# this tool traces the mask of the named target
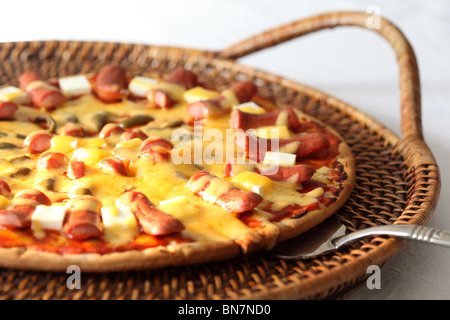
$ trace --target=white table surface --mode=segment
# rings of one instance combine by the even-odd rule
[[[365,11],[371,6],[377,6],[383,15],[400,27],[414,47],[421,71],[423,120],[425,139],[433,151],[440,166],[443,185],[439,205],[428,225],[450,230],[450,215],[446,208],[450,207],[450,145],[449,141],[450,107],[450,0],[416,0],[402,1],[398,0],[296,1],[241,0],[215,1],[197,0],[139,1],[135,0],[119,1],[55,1],[41,0],[37,1],[10,1],[2,4],[0,42],[28,40],[88,40],[128,42],[217,50],[224,48],[252,35],[300,18],[335,10],[354,10]],[[313,34],[241,59],[241,63],[286,77],[319,89],[341,99],[362,110],[400,135],[398,71],[393,53],[387,43],[377,35],[368,31],[352,28],[341,28]],[[381,270],[381,290],[370,290],[363,285],[344,299],[450,299],[450,249],[414,243],[410,243],[406,248],[389,260]]]

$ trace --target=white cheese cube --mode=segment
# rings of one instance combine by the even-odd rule
[[[0,101],[9,101],[13,102],[17,104],[26,104],[30,102],[29,95],[28,97],[27,93],[20,89],[16,87],[12,86],[10,86],[0,89]]]
[[[296,162],[296,154],[278,152],[274,152],[268,151],[265,156],[264,159],[263,163],[265,164],[276,165],[294,165]]]
[[[146,95],[147,91],[153,88],[159,81],[156,79],[140,76],[136,76],[130,81],[128,89],[133,96],[140,97],[146,97]]]
[[[260,114],[265,113],[266,111],[255,103],[251,101],[250,102],[246,102],[233,107],[233,109],[238,109],[242,111],[242,112]]]
[[[59,79],[59,84],[60,88],[64,95],[68,96],[68,97],[81,95],[86,94],[91,92],[91,86],[89,80],[83,75],[78,75]]]
[[[108,229],[113,228],[122,227],[120,228],[128,229],[132,230],[137,228],[137,221],[135,217],[130,208],[121,206],[122,207],[109,206],[105,207],[101,207],[101,213],[104,226]]]
[[[108,242],[115,245],[119,245],[129,243],[138,233],[138,224],[136,219],[134,215],[128,207],[118,206],[109,206],[101,207],[101,214],[103,222],[105,228],[104,233],[104,239]]]
[[[63,226],[63,223],[67,208],[64,206],[52,206],[38,205],[35,210],[31,217],[32,223],[32,229],[37,230],[41,229],[48,230],[61,230]]]
[[[248,171],[244,171],[233,178],[231,181],[233,183],[242,189],[256,193],[263,196],[263,192],[267,192],[272,186],[272,180],[267,177],[261,175],[257,173]]]

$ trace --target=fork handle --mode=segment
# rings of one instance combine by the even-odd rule
[[[450,231],[445,231],[430,227],[414,225],[387,225],[383,226],[373,227],[356,231],[334,239],[333,244],[337,249],[350,244],[356,241],[370,236],[383,235],[387,235],[408,240],[417,241],[424,243],[450,247]]]

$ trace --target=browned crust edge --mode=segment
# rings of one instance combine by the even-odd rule
[[[241,250],[233,241],[223,241],[221,242],[200,242],[188,243],[150,248],[140,251],[135,250],[131,251],[111,253],[102,255],[89,253],[87,254],[74,254],[62,255],[55,253],[43,252],[31,250],[26,250],[23,248],[0,248],[0,263],[1,267],[31,270],[48,271],[66,271],[69,266],[75,265],[79,267],[82,272],[103,272],[133,270],[154,269],[163,267],[193,264],[227,259],[238,256]]]
[[[349,197],[351,195],[355,181],[354,160],[349,147],[343,144],[341,148],[341,155],[338,159],[343,165],[347,174],[347,180],[342,183],[342,189],[337,199],[333,204],[326,208],[309,212],[300,218],[292,219],[286,219],[275,224],[280,228],[280,235],[277,240],[277,243],[279,243],[299,235],[307,231],[333,215],[342,207]]]
[[[342,189],[338,196],[336,201],[328,207],[322,209],[309,212],[300,218],[290,219],[286,219],[275,223],[280,229],[280,234],[276,242],[277,244],[289,239],[297,236],[307,231],[325,220],[337,212],[341,208],[351,195],[356,179],[355,166],[355,162],[353,154],[350,148],[338,132],[329,126],[305,114],[300,111],[296,110],[301,118],[318,123],[320,125],[324,126],[326,130],[337,136],[341,141],[339,148],[339,154],[336,159],[341,163],[347,176],[346,180],[342,182]]]

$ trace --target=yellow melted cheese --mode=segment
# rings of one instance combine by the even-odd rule
[[[287,187],[277,182],[277,187],[269,189],[264,195],[264,198],[269,201],[273,203],[271,209],[275,211],[281,210],[287,206],[292,204],[296,204],[302,206],[306,206],[318,202],[317,198],[312,194],[301,194],[293,188]]]
[[[138,158],[140,141],[120,142],[118,136],[100,140],[95,134],[99,131],[99,121],[118,120],[137,115],[151,114],[155,119],[139,128],[149,136],[156,136],[170,140],[174,130],[168,125],[176,121],[183,121],[187,123],[191,120],[186,110],[187,104],[183,102],[167,110],[154,109],[144,100],[135,101],[127,100],[115,103],[104,104],[92,95],[88,94],[70,101],[50,113],[58,124],[56,134],[60,133],[68,118],[74,118],[93,136],[88,138],[54,137],[50,151],[64,153],[71,159],[84,161],[87,167],[84,178],[73,180],[61,175],[56,177],[52,172],[34,170],[38,155],[29,155],[31,159],[13,162],[7,158],[13,155],[9,150],[0,150],[0,170],[2,177],[12,189],[11,195],[0,198],[0,207],[5,207],[17,191],[24,188],[34,187],[44,192],[55,202],[85,194],[91,194],[100,200],[103,206],[114,206],[118,196],[126,191],[136,191],[144,193],[151,201],[157,205],[162,202],[161,209],[181,220],[186,227],[183,234],[199,241],[221,241],[238,240],[253,230],[236,217],[214,203],[218,196],[235,186],[230,182],[220,183],[213,182],[207,187],[209,196],[205,201],[194,194],[187,185],[189,177],[200,170],[205,170],[223,179],[225,164],[209,163],[175,165],[171,162],[153,162],[147,157]],[[264,199],[274,203],[273,209],[281,209],[290,204],[308,205],[317,201],[315,193],[301,195],[294,188],[278,182],[274,187],[264,189]],[[115,156],[130,163],[130,176],[103,172],[98,166],[98,161],[109,156]],[[18,133],[25,135],[43,128],[28,122],[13,122],[3,121],[0,130],[8,135]],[[135,233],[119,227],[111,227],[105,233],[105,240],[114,243],[123,243],[134,237]],[[229,116],[214,119],[209,119],[203,123],[202,131],[214,128],[223,134],[229,127]],[[151,86],[168,91],[173,98],[183,101],[184,89],[175,85],[160,83]],[[258,208],[253,218],[264,223],[270,232],[277,233],[279,228],[269,222],[271,215]],[[228,136],[234,137],[229,132],[225,139],[214,140],[218,151],[224,146],[230,147]],[[235,174],[253,170],[254,165],[244,164],[234,166]],[[221,94],[229,100],[230,106],[239,104],[235,96],[225,89]],[[281,112],[276,124],[284,128],[287,124],[287,112]],[[26,175],[13,175],[17,170],[25,165],[32,170]],[[183,125],[178,128],[192,137],[193,129],[190,125]],[[29,108],[21,108],[18,116],[25,118],[27,112],[39,113]],[[51,191],[42,181],[47,178],[55,178]],[[185,204],[164,202],[178,197],[183,197]],[[201,154],[207,148],[212,148],[211,140],[200,147]],[[318,179],[325,180],[325,169],[316,174]],[[23,149],[14,150],[14,155],[27,155]],[[200,189],[205,181],[199,179],[194,183]],[[223,160],[224,154],[210,152]],[[208,97],[216,97],[217,93],[207,92]],[[191,146],[196,144],[192,138],[186,145]],[[236,156],[237,150],[232,149],[231,155]],[[176,145],[180,140],[172,141]]]

